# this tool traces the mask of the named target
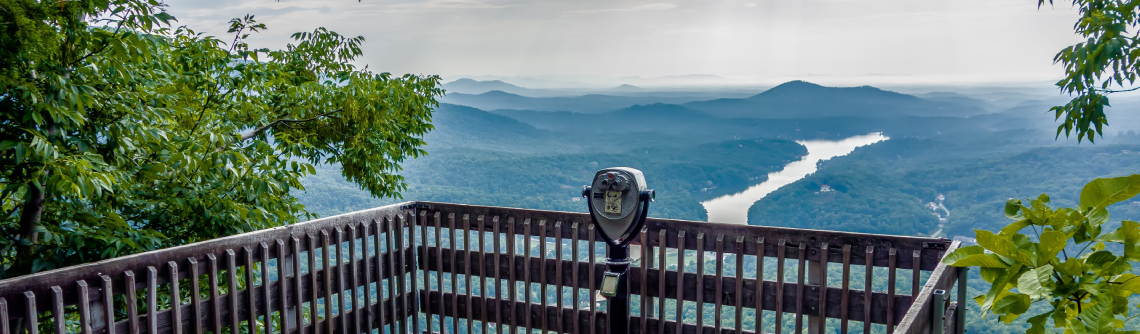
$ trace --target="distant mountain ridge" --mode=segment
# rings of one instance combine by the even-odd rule
[[[671,103],[676,104],[700,100],[701,98],[690,96],[667,97],[663,96],[625,96],[598,94],[590,94],[578,96],[558,97],[529,97],[498,90],[494,90],[478,94],[450,93],[440,98],[440,102],[467,106],[485,110],[511,109],[520,110],[530,110],[551,112],[558,111],[568,111],[578,113],[604,113],[636,105],[644,105],[656,103]]]
[[[774,118],[778,119],[844,117],[868,117],[877,118],[911,116],[932,117],[937,116],[966,117],[986,112],[977,107],[941,102],[931,101],[909,95],[884,90],[870,86],[846,87],[827,87],[804,81],[791,81],[772,88],[756,95],[745,98],[733,98],[685,103],[684,106],[705,112],[718,117],[737,118]]]
[[[463,78],[441,85],[449,93],[476,94],[481,94],[492,91],[497,91],[508,92],[514,94],[527,94],[531,89],[525,88],[498,80],[479,81],[467,78]]]

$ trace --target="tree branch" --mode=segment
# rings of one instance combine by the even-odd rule
[[[286,119],[279,119],[257,128],[252,131],[241,136],[241,142],[250,139],[259,134],[279,124],[286,123],[301,123],[313,121],[324,117],[338,113],[343,111],[343,109],[339,109],[337,110],[317,115],[311,118],[298,120]]]

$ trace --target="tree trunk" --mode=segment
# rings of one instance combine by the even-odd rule
[[[15,268],[15,276],[30,274],[32,267],[32,262],[27,260],[33,256],[38,240],[38,234],[36,230],[41,220],[44,204],[44,193],[41,188],[34,182],[27,183],[27,198],[22,209],[19,223],[21,244],[17,248],[17,254],[19,259],[23,259],[22,263]],[[24,243],[25,239],[28,243]]]

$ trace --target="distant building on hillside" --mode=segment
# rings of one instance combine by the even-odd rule
[[[963,236],[953,236],[952,240],[961,242],[965,244],[976,244],[976,240],[973,238],[971,238]]]
[[[936,197],[937,200],[940,201],[940,202],[945,200],[945,196],[943,194],[939,193]]]
[[[828,185],[825,184],[821,186],[820,192],[830,192],[835,191]]]

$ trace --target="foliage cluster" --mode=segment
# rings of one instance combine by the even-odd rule
[[[1047,333],[1046,324],[1051,321],[1053,327],[1065,329],[1065,333],[1113,333],[1124,328],[1126,322],[1139,316],[1129,304],[1129,297],[1140,293],[1140,281],[1133,271],[1132,263],[1140,261],[1140,223],[1125,220],[1115,229],[1109,228],[1108,206],[1131,198],[1140,193],[1140,174],[1122,177],[1097,179],[1087,184],[1081,192],[1078,208],[1053,208],[1049,206],[1050,198],[1044,194],[1026,204],[1020,200],[1010,200],[1005,207],[1005,215],[1015,221],[996,233],[984,230],[976,230],[978,245],[963,247],[947,255],[942,262],[961,267],[980,267],[982,278],[992,286],[986,293],[975,298],[985,312],[994,312],[1003,322],[1011,323],[1029,310],[1032,303],[1043,301],[1052,305],[1047,311],[1028,318],[1029,333]],[[1028,227],[1034,234],[1021,234]]]
[[[169,24],[174,20],[157,0],[98,0],[64,1],[0,0],[0,219],[0,278],[296,222],[308,213],[290,192],[303,186],[299,179],[314,172],[313,163],[340,163],[342,176],[375,196],[396,196],[406,185],[397,173],[404,158],[424,155],[422,136],[432,129],[429,118],[441,92],[438,77],[376,73],[352,64],[361,54],[362,37],[348,37],[321,28],[293,35],[294,42],[279,50],[252,47],[245,42],[248,35],[266,28],[251,16],[232,20],[229,32],[235,36],[228,42]]]

